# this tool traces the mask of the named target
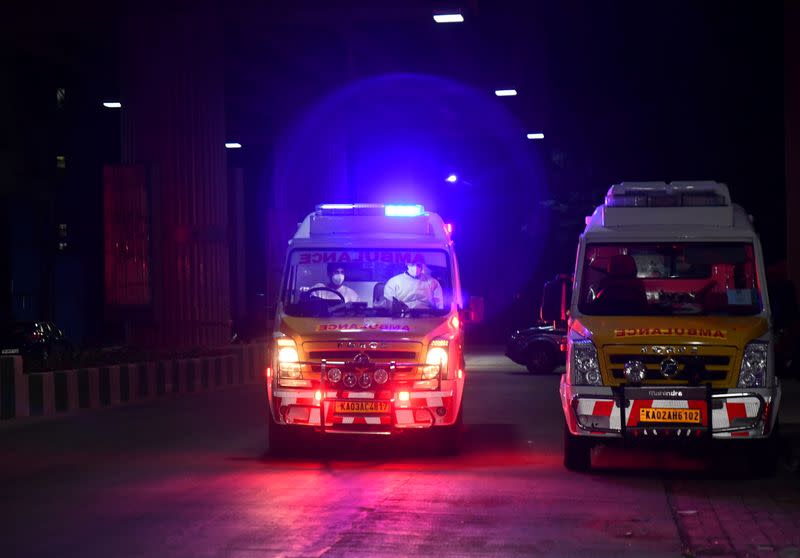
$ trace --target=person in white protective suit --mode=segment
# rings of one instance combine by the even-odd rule
[[[409,263],[405,272],[389,279],[384,288],[384,296],[389,303],[395,298],[407,305],[410,309],[419,308],[442,309],[444,305],[442,288],[437,280],[429,275],[425,265],[421,263]]]
[[[341,294],[344,298],[345,303],[357,302],[359,297],[356,291],[344,284],[345,277],[343,268],[338,265],[329,265],[328,270],[329,281],[328,284],[318,283],[311,288],[326,287]],[[321,290],[312,293],[313,296],[325,299],[336,300],[340,299],[334,293],[327,291]]]

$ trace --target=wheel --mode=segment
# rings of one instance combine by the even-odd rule
[[[542,343],[534,343],[527,349],[526,366],[530,373],[551,373],[555,366],[555,356],[552,348]]]
[[[775,475],[780,455],[779,428],[777,421],[769,438],[750,441],[747,445],[746,449],[747,469],[750,475],[758,478],[765,477],[771,477]]]
[[[443,455],[452,456],[459,454],[462,446],[464,425],[463,422],[463,400],[456,419],[452,425],[441,427],[434,427],[434,441],[437,452]]]
[[[269,415],[268,435],[269,453],[272,455],[282,455],[287,453],[291,446],[291,433],[287,425],[280,424],[275,421],[270,410]]]
[[[563,461],[565,468],[571,471],[580,472],[588,472],[591,468],[591,450],[593,445],[592,441],[584,437],[572,435],[569,430],[566,424],[564,424],[563,451]]]

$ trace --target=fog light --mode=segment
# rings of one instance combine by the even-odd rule
[[[646,376],[646,366],[640,361],[634,360],[626,362],[623,368],[623,373],[626,379],[631,383],[638,384],[642,383]]]
[[[363,372],[359,377],[358,382],[360,386],[365,389],[370,387],[372,383],[372,380],[369,372]]]
[[[336,368],[333,368],[327,371],[327,378],[329,382],[334,383],[338,383],[342,377],[342,373],[340,369]]]
[[[322,399],[322,394],[321,390],[317,390],[314,397],[316,402],[320,402]]]
[[[374,374],[374,381],[378,384],[383,384],[387,382],[389,377],[388,372],[384,369],[377,369]]]
[[[410,393],[408,392],[399,392],[397,395],[397,399],[400,401],[409,401],[410,399]]]
[[[358,384],[358,379],[354,373],[350,372],[344,374],[342,381],[344,386],[348,388],[353,388]]]
[[[441,417],[446,415],[446,408],[444,407],[439,407],[437,408],[436,409],[436,414]]]

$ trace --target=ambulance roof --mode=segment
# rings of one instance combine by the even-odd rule
[[[340,245],[379,246],[383,243],[389,243],[393,245],[408,245],[411,241],[416,245],[429,245],[437,248],[450,243],[449,234],[441,217],[435,213],[425,211],[422,205],[354,204],[321,204],[301,222],[290,244],[294,246],[305,245]]]
[[[625,182],[611,186],[608,191],[603,205],[597,207],[592,216],[587,217],[584,235],[593,240],[629,240],[633,238],[640,240],[691,239],[751,239],[755,234],[750,218],[743,208],[731,202],[727,185],[711,181],[676,181],[671,183],[659,182]]]

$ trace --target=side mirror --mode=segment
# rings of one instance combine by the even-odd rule
[[[775,280],[768,283],[768,288],[772,312],[773,324],[776,329],[785,329],[791,326],[793,322],[797,319],[800,312],[798,308],[798,302],[795,288],[793,282],[789,280],[781,279],[783,280]]]
[[[466,323],[478,323],[483,321],[484,317],[484,298],[479,296],[470,296],[467,306],[462,312],[462,320]]]
[[[543,322],[551,322],[566,321],[568,317],[569,305],[571,294],[571,280],[569,276],[565,275],[557,275],[554,279],[545,283],[543,290],[542,301],[540,311],[540,317]]]

